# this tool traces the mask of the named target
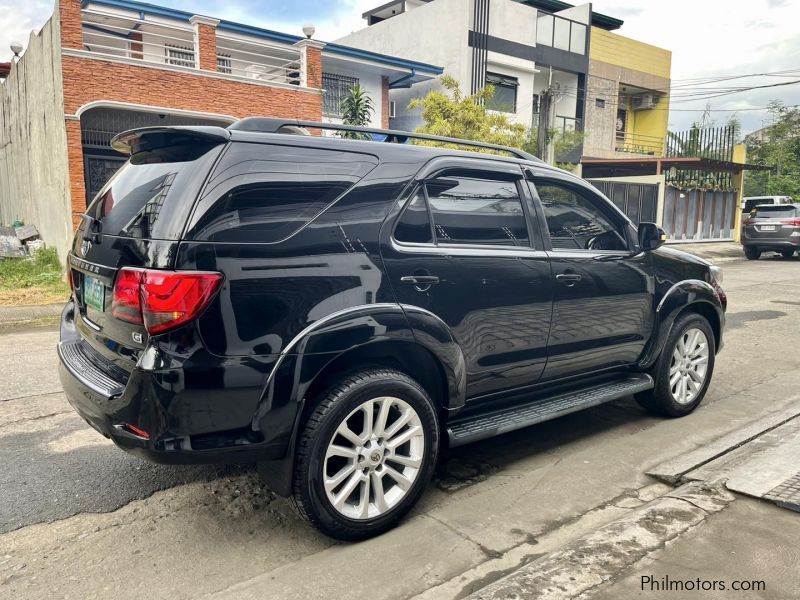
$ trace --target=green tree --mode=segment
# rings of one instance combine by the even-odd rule
[[[342,99],[340,107],[344,124],[356,126],[366,126],[370,123],[374,108],[372,101],[364,89],[358,83],[350,89],[348,94]],[[346,132],[341,132],[341,137],[353,139],[363,139],[365,135],[357,132]]]
[[[445,75],[440,78],[444,90],[433,90],[423,97],[414,99],[409,104],[409,110],[421,109],[424,124],[415,130],[419,133],[481,141],[488,143],[522,148],[528,138],[525,125],[514,123],[505,114],[488,110],[485,103],[494,96],[494,87],[489,85],[471,96],[463,94],[457,81],[451,76]],[[440,145],[458,148],[463,148],[457,145],[440,144],[435,142],[419,142],[428,145]]]
[[[800,108],[784,106],[780,101],[774,101],[769,104],[769,112],[772,118],[772,124],[766,127],[757,139],[752,138],[747,142],[748,162],[771,167],[771,171],[750,171],[745,173],[744,196],[771,195],[788,195],[800,201]]]

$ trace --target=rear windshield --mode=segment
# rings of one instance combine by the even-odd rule
[[[203,181],[220,149],[213,150],[217,144],[198,142],[187,145],[172,146],[141,152],[134,155],[114,175],[98,194],[87,209],[86,214],[100,222],[102,234],[135,238],[176,240],[180,237],[193,202]]]
[[[755,209],[752,215],[757,218],[788,218],[796,216],[796,209],[791,205],[776,205],[772,206],[760,206]]]

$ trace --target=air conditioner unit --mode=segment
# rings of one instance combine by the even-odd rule
[[[619,98],[618,105],[618,109],[621,110],[628,110],[629,106],[629,97],[626,95],[620,95]]]
[[[395,118],[396,116],[396,105],[395,101],[390,101],[389,104],[389,115],[388,113],[389,118]]]
[[[652,93],[646,93],[631,97],[631,102],[633,110],[643,110],[656,108],[659,99]]]

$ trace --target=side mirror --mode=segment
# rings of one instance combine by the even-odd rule
[[[641,251],[645,252],[654,250],[663,245],[667,237],[663,229],[654,223],[643,222],[638,225],[638,243]]]

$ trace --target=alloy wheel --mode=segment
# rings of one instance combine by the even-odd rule
[[[423,461],[426,440],[421,419],[413,407],[401,399],[387,396],[367,400],[351,412],[338,426],[328,444],[323,464],[323,484],[328,499],[334,509],[344,516],[356,520],[371,519],[385,514],[400,503],[410,490],[420,471]]]
[[[672,396],[677,403],[684,405],[689,404],[694,401],[702,389],[708,369],[709,355],[709,345],[708,340],[704,332],[698,328],[689,328],[680,336],[672,354],[669,372],[669,383]]]

